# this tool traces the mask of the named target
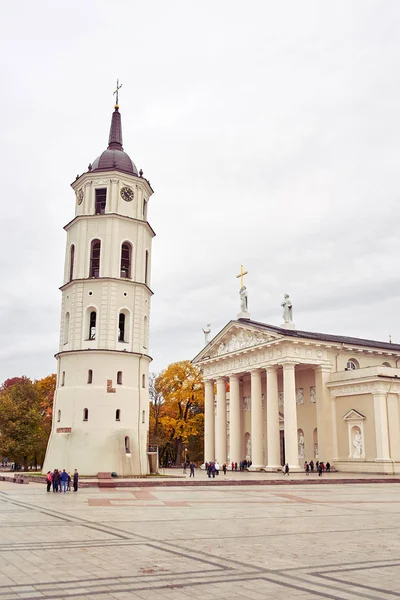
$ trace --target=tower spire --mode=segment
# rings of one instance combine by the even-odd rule
[[[121,115],[118,109],[118,105],[116,105],[115,110],[112,115],[109,137],[108,146],[108,150],[118,150],[123,151],[122,140],[122,130]]]

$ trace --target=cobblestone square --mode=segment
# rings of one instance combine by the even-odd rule
[[[366,482],[355,485],[284,485],[219,487],[207,481],[202,487],[162,487],[111,489],[83,488],[77,493],[56,494],[45,492],[45,486],[39,484],[19,485],[0,483],[0,600],[40,598],[121,599],[248,599],[327,598],[337,600],[400,598],[400,510],[399,483],[375,484]]]

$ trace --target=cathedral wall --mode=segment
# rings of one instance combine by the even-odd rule
[[[350,452],[349,444],[348,423],[342,419],[352,408],[366,417],[363,423],[365,451],[365,461],[375,461],[376,457],[376,449],[375,426],[373,399],[371,394],[358,394],[360,395],[337,397],[335,401],[336,407],[337,437],[338,441],[338,454],[339,461],[348,461]],[[361,461],[353,458],[352,462],[356,463]]]
[[[378,355],[365,352],[352,352],[347,351],[345,352],[340,352],[338,356],[335,352],[330,353],[329,358],[333,368],[333,372],[338,371],[345,371],[348,360],[355,359],[359,364],[359,368],[382,365],[386,363],[393,367],[396,367],[396,361],[392,356]]]
[[[304,434],[304,452],[305,456],[300,459],[300,464],[304,463],[304,460],[310,461],[312,458],[315,462],[314,449],[314,430],[317,426],[316,404],[311,402],[311,387],[315,387],[315,373],[313,368],[296,370],[296,388],[298,395],[298,401],[303,394],[303,403],[297,403],[297,424],[298,430],[302,430]],[[321,457],[322,460],[328,460],[327,458]]]

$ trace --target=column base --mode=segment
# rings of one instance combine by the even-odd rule
[[[391,459],[387,458],[376,458],[374,462],[379,463],[392,463],[393,461]]]
[[[290,472],[303,472],[304,470],[303,468],[297,465],[289,465],[289,468]]]
[[[248,471],[253,472],[257,472],[265,470],[265,466],[263,465],[250,465],[252,466],[248,467]]]
[[[265,471],[268,472],[281,472],[283,467],[282,465],[268,465],[265,467]]]

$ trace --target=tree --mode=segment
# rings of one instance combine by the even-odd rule
[[[0,454],[17,464],[23,464],[25,470],[32,464],[43,464],[48,439],[51,428],[52,407],[56,378],[54,374],[34,382],[26,377],[7,379],[0,388]]]
[[[157,429],[157,434],[159,438],[163,439],[164,443],[160,449],[160,460],[167,459],[166,455],[170,455],[176,464],[181,464],[183,458],[190,458],[198,461],[202,460],[202,454],[204,431],[204,386],[200,370],[189,361],[181,361],[170,365],[158,375],[154,383],[154,389],[156,396],[153,396],[152,409],[153,416],[151,421]]]

